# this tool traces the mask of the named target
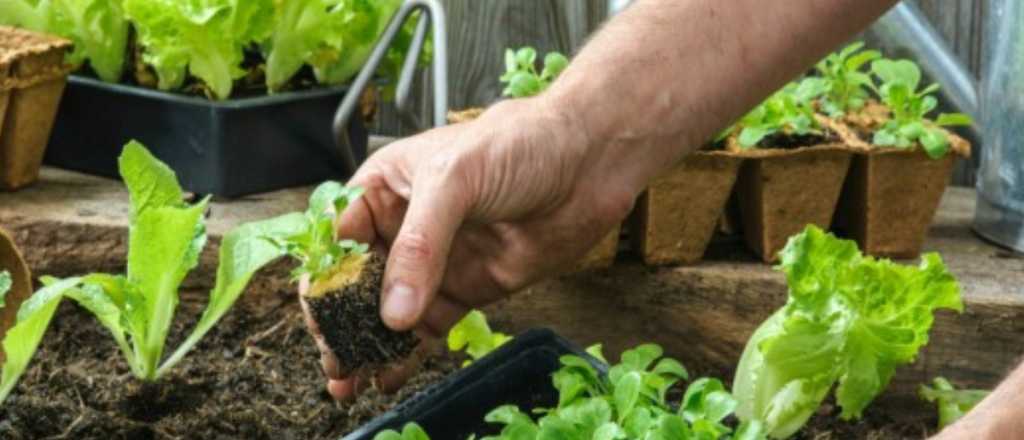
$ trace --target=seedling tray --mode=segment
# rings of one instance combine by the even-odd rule
[[[117,177],[117,159],[125,142],[134,139],[146,144],[151,152],[175,170],[184,188],[193,193],[232,197],[315,183],[323,180],[345,178],[351,171],[345,167],[331,131],[332,118],[347,89],[343,88],[322,89],[216,102],[197,97],[185,96],[137,87],[105,83],[90,78],[71,76],[53,131],[44,162],[55,166],[110,177]],[[352,118],[348,128],[357,162],[365,159],[368,135],[361,118]]]
[[[533,329],[522,334],[482,359],[435,384],[343,438],[342,440],[372,440],[375,434],[384,429],[400,430],[407,422],[417,422],[433,439],[466,439],[470,434],[484,435],[497,433],[497,426],[484,423],[484,416],[496,407],[506,404],[514,404],[525,409],[557,406],[558,394],[552,385],[551,374],[560,367],[559,359],[562,355],[575,354],[590,360],[599,371],[606,372],[606,366],[591,358],[576,346],[547,329]]]

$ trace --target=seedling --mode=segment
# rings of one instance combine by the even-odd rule
[[[508,335],[492,331],[483,312],[474,309],[455,325],[449,332],[447,340],[449,350],[455,352],[464,350],[471,359],[464,362],[463,367],[468,366],[472,362],[480,359],[507,342],[512,339]]]
[[[155,158],[140,144],[133,142],[126,146],[119,160],[120,169],[131,199],[127,270],[124,275],[94,274],[60,280],[46,277],[42,279],[45,286],[26,301],[19,310],[17,322],[2,341],[8,358],[4,368],[0,397],[5,397],[28,364],[61,300],[67,296],[92,313],[109,330],[134,375],[144,381],[157,381],[179,362],[230,308],[241,294],[253,274],[265,264],[282,255],[277,248],[269,245],[264,238],[296,235],[302,226],[293,216],[272,222],[260,222],[244,225],[226,234],[222,241],[216,282],[205,310],[192,332],[173,354],[161,363],[168,333],[178,301],[178,288],[188,272],[196,266],[206,240],[203,217],[209,198],[192,205],[183,202],[183,193],[173,172]]]
[[[910,363],[925,344],[937,309],[963,310],[958,283],[937,254],[926,254],[918,267],[904,266],[862,255],[854,242],[838,239],[811,225],[802,233],[792,238],[781,254],[780,270],[785,274],[789,288],[789,302],[761,325],[748,342],[736,371],[733,393],[740,403],[736,413],[742,421],[761,420],[773,438],[785,438],[797,432],[817,409],[836,383],[836,401],[842,409],[841,417],[846,420],[859,418],[863,410],[887,385],[898,366]]]
[[[820,110],[832,117],[840,117],[851,111],[857,111],[863,108],[870,96],[870,91],[875,87],[870,74],[865,72],[863,68],[873,61],[881,58],[881,52],[874,50],[863,50],[864,42],[856,42],[838,52],[830,54],[816,65],[816,69],[821,78],[825,81],[826,91],[819,100]]]
[[[564,55],[557,52],[548,53],[545,57],[543,68],[539,74],[536,68],[537,52],[533,47],[525,47],[518,50],[507,49],[505,55],[506,72],[499,80],[506,85],[503,93],[505,97],[522,98],[536,95],[546,90],[568,65],[570,60]]]
[[[523,410],[511,405],[501,406],[491,411],[485,418],[487,422],[503,426],[500,435],[482,438],[484,440],[541,439],[558,438],[571,440],[610,439],[694,440],[699,439],[760,439],[765,437],[759,421],[745,422],[734,431],[723,423],[738,404],[718,379],[702,378],[690,383],[677,409],[666,400],[667,392],[689,376],[682,364],[670,358],[663,358],[661,346],[646,344],[624,352],[619,364],[611,367],[605,377],[589,361],[581,357],[569,355],[560,359],[562,366],[552,377],[554,386],[559,391],[559,402],[555,408],[533,410],[541,417],[536,420]],[[402,432],[388,431],[378,434],[374,440],[393,440],[424,439],[426,434],[416,424],[408,424]],[[600,356],[599,349],[587,350]]]
[[[759,105],[741,119],[737,126],[728,130],[723,137],[727,136],[738,128],[740,131],[738,140],[741,147],[747,149],[758,147],[767,138],[774,135],[797,136],[821,136],[825,134],[824,129],[815,117],[814,100],[823,95],[827,89],[826,80],[819,78],[806,78],[797,83],[791,83]]]
[[[309,206],[305,213],[295,213],[282,221],[289,222],[296,216],[301,223],[301,233],[289,236],[268,236],[266,242],[298,261],[300,265],[292,272],[295,279],[309,277],[309,288],[303,293],[312,317],[318,324],[327,344],[342,364],[351,369],[369,369],[387,364],[407,357],[419,342],[412,332],[393,332],[381,320],[379,310],[385,259],[380,253],[370,252],[367,245],[336,238],[334,226],[335,218],[362,194],[362,189],[346,187],[336,182],[326,182],[316,189],[310,198]]]
[[[966,389],[956,389],[946,378],[938,377],[933,380],[933,387],[922,385],[919,391],[920,397],[928,402],[935,403],[937,407],[939,416],[939,429],[943,429],[961,418],[985,398],[990,392],[986,390]]]
[[[874,134],[873,143],[878,146],[908,149],[920,144],[926,153],[933,159],[945,157],[951,147],[947,133],[939,127],[958,126],[967,126],[973,123],[969,116],[959,113],[940,114],[933,122],[926,116],[937,108],[938,100],[932,95],[940,88],[936,83],[919,90],[921,79],[921,71],[914,62],[907,60],[895,60],[881,59],[872,63],[872,72],[882,83],[878,90],[881,101],[892,111],[892,117]]]

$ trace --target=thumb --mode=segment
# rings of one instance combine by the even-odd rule
[[[435,175],[421,179],[413,185],[413,189],[403,223],[391,247],[384,282],[381,317],[388,326],[399,331],[411,329],[419,322],[424,312],[436,296],[444,275],[453,238],[463,221],[468,208],[464,192],[456,191],[463,186],[448,183],[446,178]]]

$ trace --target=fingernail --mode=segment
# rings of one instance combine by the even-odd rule
[[[386,292],[382,309],[382,317],[386,324],[392,327],[400,326],[413,320],[416,312],[417,304],[417,298],[412,288],[405,284],[397,283]]]

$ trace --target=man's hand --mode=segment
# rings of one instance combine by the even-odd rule
[[[498,104],[475,121],[439,129],[391,144],[370,157],[348,184],[364,188],[367,192],[339,218],[339,236],[371,244],[389,254],[384,281],[381,316],[387,325],[396,330],[414,329],[425,341],[439,338],[471,309],[491,303],[538,280],[570,267],[626,216],[639,189],[616,178],[616,165],[603,160],[576,130],[575,122],[539,100],[517,100]],[[360,385],[324,346],[314,322],[308,322],[323,354],[323,367],[330,380],[328,389],[335,398],[349,398]],[[409,367],[400,366],[394,371],[380,373],[377,378],[384,390],[400,385]]]

